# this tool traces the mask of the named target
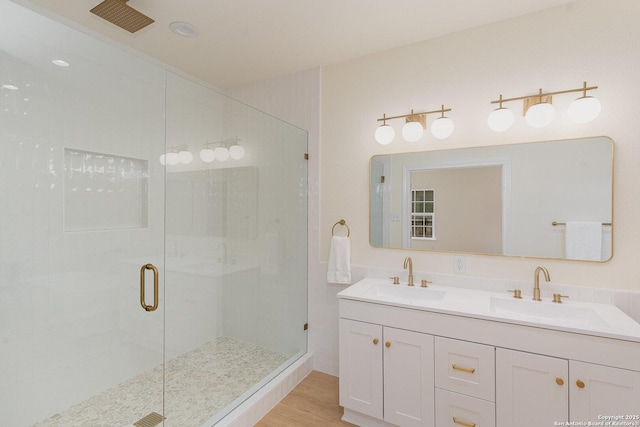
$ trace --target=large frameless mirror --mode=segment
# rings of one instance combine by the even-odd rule
[[[607,137],[587,138],[495,146],[372,156],[370,164],[370,242],[373,247],[396,248],[512,256],[597,261],[608,261],[612,256],[613,172],[613,141]]]

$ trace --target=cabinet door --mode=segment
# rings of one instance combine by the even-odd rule
[[[638,372],[575,361],[570,361],[570,411],[571,421],[599,421],[598,416],[607,415],[640,416],[640,373]],[[629,421],[638,423],[640,420],[632,418],[624,419],[618,421]]]
[[[384,420],[403,427],[434,427],[434,343],[433,336],[424,334],[391,328],[384,328]]]
[[[383,344],[382,327],[378,325],[344,319],[339,319],[339,387],[340,405],[344,407],[379,419],[383,419],[383,383],[382,350]]]
[[[568,361],[566,360],[498,348],[496,352],[496,423],[498,427],[530,427],[553,426],[555,422],[565,422],[568,418]]]

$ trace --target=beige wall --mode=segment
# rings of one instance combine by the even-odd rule
[[[435,240],[411,240],[411,247],[418,249],[450,250],[463,248],[466,252],[502,253],[502,171],[500,167],[484,167],[480,168],[465,168],[418,171],[412,172],[411,183],[412,189],[433,189],[435,193]]]
[[[325,67],[322,71],[320,198],[320,258],[326,261],[330,236],[325,232],[340,218],[346,219],[351,228],[352,246],[352,263],[358,265],[400,268],[405,256],[412,255],[416,270],[453,273],[453,254],[372,248],[369,244],[368,170],[370,156],[377,154],[503,144],[602,135],[608,135],[615,141],[614,200],[614,256],[611,262],[602,263],[493,257],[466,255],[466,274],[522,280],[530,279],[537,264],[548,266],[555,282],[601,288],[640,289],[640,265],[637,261],[640,251],[640,201],[636,187],[639,181],[640,129],[637,124],[640,89],[637,78],[640,73],[640,57],[638,53],[640,2],[633,0],[602,1],[598,0],[580,0],[568,6],[553,9]],[[506,98],[533,94],[539,89],[555,91],[580,87],[584,80],[600,87],[594,93],[602,103],[603,113],[594,122],[584,125],[573,124],[566,118],[566,108],[574,98],[572,94],[553,97],[557,111],[556,120],[546,129],[529,128],[520,113],[521,103],[508,104],[516,113],[516,123],[509,131],[499,134],[488,130],[485,120],[494,107],[489,103],[502,93]],[[416,144],[405,143],[399,135],[399,120],[393,121],[398,137],[388,146],[378,146],[373,137],[379,116],[438,109],[441,104],[454,109],[449,115],[457,125],[453,136],[441,142],[427,133]]]

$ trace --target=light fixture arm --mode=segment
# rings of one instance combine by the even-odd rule
[[[491,101],[491,104],[499,103],[501,108],[503,102],[508,102],[528,99],[534,97],[540,97],[556,95],[562,94],[579,92],[583,92],[583,96],[586,96],[587,91],[594,90],[598,88],[598,86],[593,86],[587,87],[587,82],[585,81],[582,88],[559,91],[543,93],[541,88],[537,95],[531,95],[511,98],[503,99],[501,94],[498,100]]]
[[[223,147],[227,147],[227,148],[232,145],[237,145],[238,143],[241,139],[237,137],[229,139],[202,143],[203,147],[209,147],[213,145],[215,145]]]
[[[382,118],[377,119],[377,121],[383,121],[384,125],[386,120],[390,120],[403,118],[407,118],[417,116],[440,113],[443,114],[446,112],[449,112],[453,110],[451,108],[445,109],[443,104],[442,108],[437,110],[430,111],[417,113],[414,113],[412,109],[410,114],[387,117],[384,113]]]

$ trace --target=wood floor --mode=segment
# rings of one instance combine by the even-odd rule
[[[338,378],[324,373],[313,371],[255,426],[260,427],[321,427],[344,426],[354,426],[353,424],[341,421],[343,410],[338,403]]]

